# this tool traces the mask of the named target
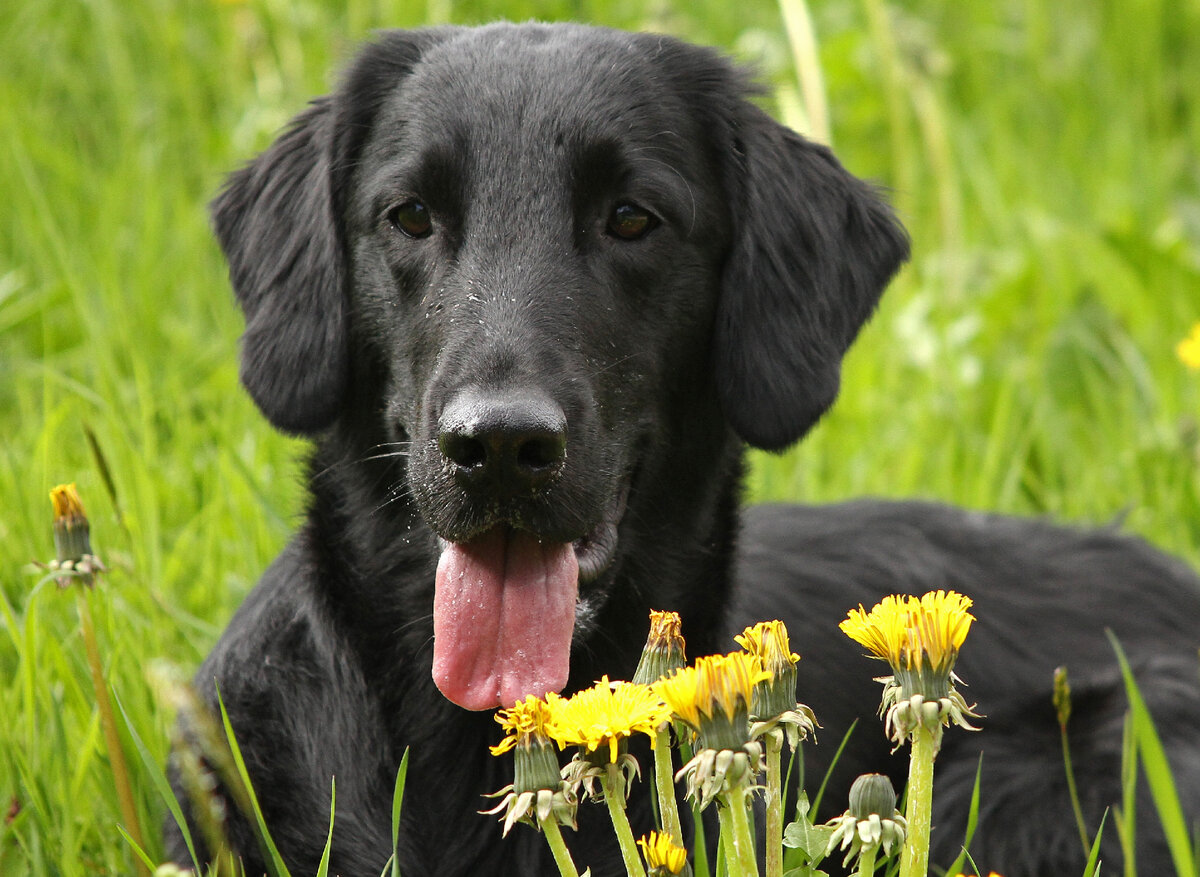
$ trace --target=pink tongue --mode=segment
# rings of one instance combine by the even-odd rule
[[[526,533],[500,525],[469,543],[450,543],[441,556],[437,570],[434,607],[434,640],[433,678],[440,691],[451,701],[471,711],[507,707],[531,693],[541,696],[566,686],[578,583],[578,564],[571,544],[543,543]]]

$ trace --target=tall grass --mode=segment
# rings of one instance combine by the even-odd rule
[[[171,717],[153,699],[142,669],[155,657],[193,668],[297,519],[299,443],[271,433],[237,386],[235,356],[240,323],[205,216],[205,203],[226,172],[264,146],[285,119],[331,83],[331,71],[373,27],[443,20],[566,18],[661,30],[725,47],[761,66],[772,108],[805,108],[774,0],[670,2],[535,0],[405,3],[378,0],[63,0],[5,5],[0,20],[0,563],[0,815],[0,874],[40,875],[131,874],[134,859],[115,831],[119,808],[110,783],[73,601],[27,572],[28,561],[51,557],[48,487],[77,479],[92,519],[94,544],[112,570],[91,602],[106,674],[150,763],[164,759]],[[1200,316],[1200,114],[1200,6],[1151,0],[980,3],[828,1],[809,4],[830,113],[830,137],[848,167],[887,186],[915,240],[915,256],[845,364],[843,399],[801,448],[781,457],[755,456],[751,496],[821,501],[862,494],[936,496],[974,506],[1096,522],[1124,516],[1127,526],[1194,560],[1200,558],[1200,381],[1173,358],[1172,346]],[[145,760],[133,758],[142,824],[155,825],[165,810]],[[109,494],[84,429],[91,430],[113,480]]]

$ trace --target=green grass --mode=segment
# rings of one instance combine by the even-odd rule
[[[223,174],[254,153],[311,96],[327,89],[334,68],[373,27],[439,20],[567,18],[662,30],[724,47],[761,65],[778,112],[801,119],[787,39],[773,0],[670,2],[531,0],[325,3],[314,0],[61,0],[6,4],[0,20],[0,561],[0,813],[14,800],[20,813],[0,823],[0,873],[22,875],[129,874],[134,860],[114,826],[118,818],[72,598],[37,582],[27,563],[52,556],[47,490],[60,481],[77,480],[93,522],[94,545],[113,569],[92,603],[109,679],[151,763],[165,756],[171,718],[155,701],[143,668],[162,657],[191,671],[295,522],[301,502],[297,460],[304,446],[271,433],[237,385],[235,356],[240,324],[204,209]],[[780,458],[757,455],[750,485],[753,498],[824,501],[861,494],[937,497],[979,507],[1093,523],[1124,515],[1127,527],[1196,562],[1200,557],[1200,375],[1183,369],[1172,348],[1200,316],[1200,112],[1200,6],[1152,0],[1068,0],[1064,3],[830,0],[811,6],[835,147],[850,169],[888,185],[915,241],[915,255],[846,362],[843,397],[801,448]],[[150,835],[166,810],[144,760],[131,756],[143,819]],[[92,429],[116,487],[110,497],[84,435]]]

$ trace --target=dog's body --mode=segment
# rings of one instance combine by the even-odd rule
[[[586,686],[603,674],[627,678],[637,663],[649,608],[680,610],[691,655],[728,650],[744,623],[783,616],[804,659],[801,692],[826,727],[822,747],[808,747],[810,776],[855,716],[870,717],[878,700],[871,666],[835,628],[848,608],[894,591],[955,587],[977,599],[979,621],[961,666],[987,718],[981,735],[950,734],[940,760],[938,851],[952,857],[980,747],[986,751],[981,863],[1015,877],[1082,863],[1065,793],[1016,802],[1009,793],[1061,777],[1048,673],[1065,662],[1105,725],[1078,728],[1077,758],[1090,819],[1119,797],[1121,687],[1102,628],[1111,624],[1154,675],[1142,681],[1164,718],[1188,807],[1200,788],[1200,747],[1179,737],[1200,715],[1193,674],[1200,587],[1189,572],[1131,539],[972,516],[934,506],[878,504],[753,512],[736,551],[742,443],[781,449],[800,438],[834,400],[841,357],[907,252],[905,236],[881,200],[822,149],[784,130],[747,102],[742,75],[714,53],[666,38],[568,26],[499,26],[386,34],[356,59],[335,95],[317,102],[262,157],[232,177],[213,212],[246,320],[241,377],[276,426],[315,437],[308,522],[248,599],[196,679],[209,702],[218,684],[276,843],[297,874],[315,870],[328,825],[330,782],[337,777],[332,874],[378,875],[391,851],[391,790],[401,752],[411,751],[399,853],[405,875],[552,873],[543,838],[523,829],[502,840],[480,797],[511,782],[508,763],[487,753],[500,734],[490,710],[525,693]],[[623,872],[602,808],[585,808],[571,848],[596,877]],[[847,750],[832,796],[845,794],[845,775],[884,767],[888,748],[879,728],[860,727]],[[244,819],[228,825],[253,874],[262,866]],[[1139,833],[1147,866],[1168,862],[1148,817]]]

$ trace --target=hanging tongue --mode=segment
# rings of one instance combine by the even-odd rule
[[[571,543],[543,543],[530,534],[499,525],[468,543],[449,543],[442,554],[437,568],[434,607],[434,643],[433,678],[438,688],[450,700],[470,711],[508,707],[531,693],[541,696],[566,686],[578,581],[578,563]]]

